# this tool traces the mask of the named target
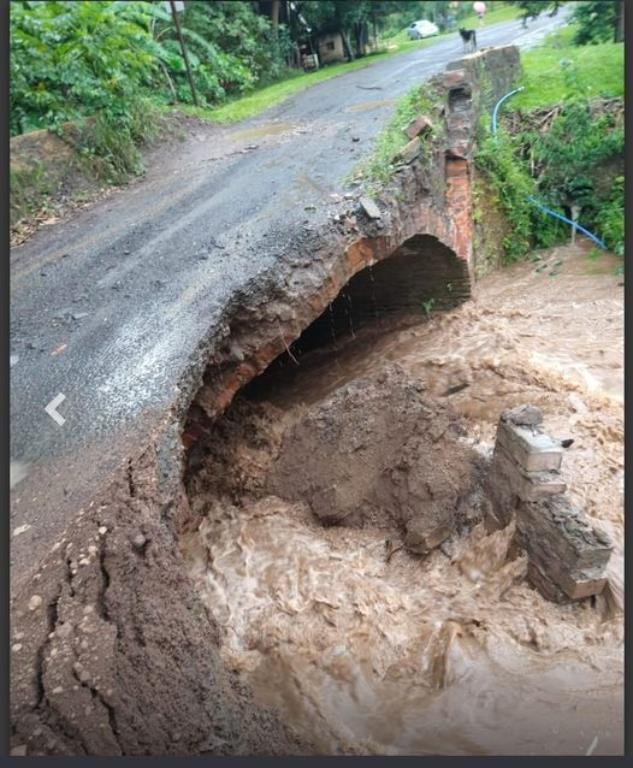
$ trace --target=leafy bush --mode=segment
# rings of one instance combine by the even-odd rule
[[[600,206],[595,217],[597,231],[610,249],[620,256],[624,256],[624,176],[618,176],[614,180],[609,198]]]
[[[118,182],[143,169],[137,146],[155,132],[156,123],[144,97],[155,77],[158,63],[156,44],[149,30],[156,10],[149,2],[78,2],[14,2],[11,6],[11,130],[13,134],[39,128],[48,128],[73,141],[92,170],[103,178]]]
[[[37,128],[56,128],[64,122],[88,115],[105,114],[120,118],[126,115],[129,105],[151,81],[156,65],[149,25],[151,14],[143,12],[148,3],[94,2],[76,0],[72,2],[15,2],[11,4],[11,130],[13,134]]]
[[[534,193],[534,183],[524,165],[517,160],[516,151],[512,137],[500,130],[495,138],[482,127],[479,144],[475,156],[475,162],[478,169],[485,177],[495,191],[504,214],[509,224],[510,230],[503,243],[506,262],[511,262],[520,258],[530,250],[533,240],[533,208],[527,200],[528,196]]]
[[[580,208],[579,223],[603,237],[609,247],[622,250],[624,221],[623,216],[623,183],[615,183],[607,195],[601,190],[600,177],[611,166],[617,167],[624,150],[623,129],[612,115],[595,113],[587,99],[576,97],[564,104],[546,132],[527,130],[510,137],[501,128],[496,139],[484,132],[474,161],[495,190],[511,229],[504,243],[507,260],[512,261],[522,256],[533,246],[548,247],[568,237],[569,227],[542,213],[527,201],[528,196],[535,195],[556,212],[569,217],[572,206]]]
[[[588,101],[578,100],[566,104],[548,132],[533,143],[533,156],[539,169],[539,189],[550,202],[567,207],[577,205],[589,212],[596,209],[597,203],[594,179],[595,171],[604,161],[622,154],[624,149],[624,137],[623,128],[614,125],[613,118],[607,115],[593,117]]]
[[[613,40],[617,41],[623,39],[623,18],[619,18],[623,11],[624,0],[588,0],[575,4],[573,19],[578,26],[573,41],[578,45],[595,44]]]

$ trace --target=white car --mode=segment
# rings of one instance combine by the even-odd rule
[[[439,29],[437,25],[430,21],[426,20],[420,20],[411,24],[407,29],[408,37],[412,40],[426,38],[439,34]]]

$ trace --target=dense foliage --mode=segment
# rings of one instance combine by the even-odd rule
[[[611,41],[622,42],[624,38],[624,0],[583,0],[575,3],[572,17],[577,26],[575,38],[575,43],[581,45]],[[521,8],[524,23],[531,19],[536,19],[542,13],[555,14],[565,0],[509,0],[510,3]]]
[[[65,121],[105,112],[114,115],[124,114],[129,105],[143,88],[149,85],[156,66],[156,59],[149,30],[150,16],[141,4],[90,2],[13,2],[11,8],[11,130],[16,133],[40,127],[54,127]]]
[[[54,127],[61,122],[105,111],[121,116],[141,95],[160,93],[179,101],[189,101],[191,96],[185,75],[185,66],[171,16],[162,4],[149,2],[93,1],[79,0],[48,2],[22,0],[11,5],[11,130],[16,133],[39,127]],[[181,22],[196,86],[202,103],[214,103],[283,75],[290,42],[284,29],[274,32],[269,19],[255,13],[250,3],[217,0],[213,2],[200,0],[186,5]]]
[[[566,236],[570,229],[543,215],[528,202],[528,196],[534,195],[553,210],[570,217],[573,209],[579,210],[578,222],[604,239],[607,245],[618,253],[623,253],[624,231],[624,188],[618,171],[622,163],[624,144],[623,127],[610,115],[595,113],[587,99],[577,98],[565,103],[547,132],[524,131],[512,136],[501,130],[496,138],[489,135],[482,139],[476,159],[477,165],[497,192],[501,206],[510,225],[510,232],[504,245],[508,260],[515,260],[535,246],[548,247]]]
[[[575,37],[575,42],[580,45],[612,41],[621,42],[624,37],[624,0],[592,0],[576,4],[573,17],[577,25],[577,31]]]
[[[137,146],[155,132],[157,117],[151,103],[160,99],[183,102],[192,100],[185,65],[171,15],[162,3],[114,0],[59,0],[55,1],[23,0],[11,3],[11,98],[10,125],[12,135],[43,127],[61,132],[63,124],[71,120],[77,130],[71,132],[77,145],[99,175],[118,181],[142,169]],[[273,30],[270,20],[256,13],[249,2],[198,1],[187,5],[181,21],[199,100],[202,104],[218,102],[283,75],[289,42],[284,29]]]

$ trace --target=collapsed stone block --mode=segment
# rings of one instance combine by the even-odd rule
[[[517,513],[517,541],[526,550],[529,560],[528,575],[544,596],[557,602],[579,599],[602,592],[607,580],[605,572],[613,547],[609,537],[603,532],[591,526],[580,511],[574,508],[566,497],[561,495],[544,501],[520,504]]]
[[[545,496],[550,496],[566,492],[566,484],[561,478],[558,469],[530,471],[523,468],[514,455],[499,442],[498,436],[495,448],[495,464],[497,471],[502,472],[507,478],[513,493],[522,501],[536,501]]]
[[[499,421],[495,447],[487,481],[487,491],[490,503],[488,526],[504,527],[516,519],[516,543],[526,551],[528,556],[528,580],[548,599],[559,603],[601,593],[607,581],[605,571],[613,547],[606,534],[592,527],[579,510],[575,509],[564,495],[566,486],[559,473],[562,462],[561,445],[542,430],[542,412],[533,406],[523,406],[502,414]]]
[[[380,219],[382,215],[376,203],[370,198],[366,197],[363,197],[359,200],[359,204],[361,208],[369,219]]]
[[[431,130],[432,128],[432,121],[427,116],[421,115],[412,120],[405,129],[406,136],[411,140],[418,136]]]
[[[421,151],[421,141],[418,135],[410,141],[397,153],[396,158],[401,162],[408,164],[418,157]]]
[[[506,421],[499,424],[497,435],[497,441],[507,452],[511,454],[521,468],[527,472],[557,471],[561,468],[562,460],[562,448],[559,442],[556,442],[536,427],[520,426]]]

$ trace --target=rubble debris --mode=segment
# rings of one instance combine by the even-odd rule
[[[397,154],[395,158],[396,160],[405,164],[409,164],[420,155],[422,147],[421,141],[419,137],[415,137],[404,146]]]
[[[406,528],[405,545],[412,553],[425,555],[448,539],[454,531],[454,523],[453,516],[448,514],[445,507],[438,506],[436,514],[427,514],[423,517],[416,517],[409,521]]]
[[[431,130],[433,126],[432,121],[424,114],[413,119],[404,130],[405,133],[410,140]]]
[[[543,415],[541,409],[535,406],[525,405],[505,412],[501,415],[501,420],[505,422],[509,422],[518,426],[526,426],[535,427],[541,425],[543,421]]]
[[[360,206],[366,215],[371,219],[380,219],[382,215],[376,203],[371,199],[367,197],[362,197],[359,201]]]
[[[469,498],[477,484],[478,454],[458,439],[463,432],[460,419],[448,405],[425,395],[420,385],[395,366],[388,366],[377,377],[359,378],[342,387],[318,407],[305,413],[285,435],[266,483],[268,492],[285,500],[306,503],[316,518],[326,525],[395,527],[403,537],[405,548],[417,554],[427,554],[465,524],[465,509],[469,504],[460,505],[460,500]]]

